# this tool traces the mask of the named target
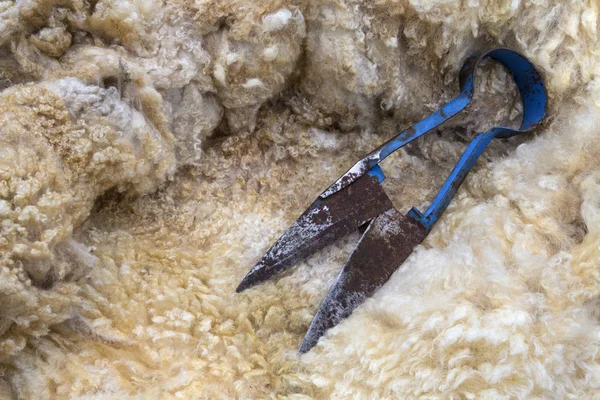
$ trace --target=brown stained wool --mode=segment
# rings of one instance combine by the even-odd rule
[[[538,399],[593,398],[600,392],[600,276],[600,166],[600,69],[598,2],[591,0],[377,0],[155,1],[142,0],[0,1],[0,317],[0,397],[30,399],[263,398]],[[550,97],[551,118],[533,134],[491,144],[434,230],[386,285],[300,359],[295,353],[321,300],[359,238],[356,233],[327,248],[277,279],[236,295],[235,286],[286,227],[333,181],[359,158],[404,127],[426,116],[458,93],[457,71],[469,53],[501,44],[526,54],[544,73]],[[477,94],[468,114],[403,149],[383,163],[386,190],[400,211],[427,206],[476,130],[500,123],[517,124],[520,109],[510,77],[493,64],[477,75]]]

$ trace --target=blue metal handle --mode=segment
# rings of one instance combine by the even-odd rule
[[[421,223],[428,232],[438,220],[449,204],[468,173],[475,164],[478,158],[493,138],[508,138],[518,133],[528,131],[540,123],[546,114],[547,97],[542,78],[532,64],[524,57],[510,50],[504,49],[496,49],[485,54],[503,64],[511,73],[520,91],[523,105],[523,120],[519,129],[512,129],[504,127],[496,127],[476,136],[466,149],[450,175],[427,210],[424,214],[414,207],[406,215]],[[472,91],[473,83],[473,75],[469,72],[465,76],[461,70],[461,78]],[[475,65],[480,59],[476,59]]]
[[[448,206],[460,186],[469,172],[492,139],[500,133],[493,130],[481,133],[473,139],[463,154],[446,181],[427,210],[424,214],[414,207],[406,215],[421,223],[425,228],[428,233]]]
[[[524,110],[522,126],[519,130],[510,130],[506,127],[497,137],[505,138],[530,129],[541,122],[546,113],[547,96],[542,78],[532,63],[523,56],[512,50],[504,48],[499,48],[474,54],[465,61],[459,75],[461,94],[439,110],[402,132],[379,147],[359,161],[320,195],[325,198],[349,185],[366,173],[376,176],[382,181],[385,177],[377,166],[380,162],[392,153],[408,143],[437,127],[463,110],[472,101],[474,90],[474,73],[479,63],[483,58],[488,57],[496,60],[505,66],[512,75],[520,91]]]

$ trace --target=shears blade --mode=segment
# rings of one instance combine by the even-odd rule
[[[343,190],[337,192],[326,198],[319,197],[312,204],[279,239],[245,277],[236,289],[238,293],[273,277],[292,267],[306,258],[342,237],[356,230],[361,226],[385,211],[393,208],[392,203],[384,191],[380,183],[383,179],[383,174],[377,166],[373,172],[366,174]]]
[[[384,143],[361,159],[320,195],[304,214],[299,218],[252,269],[237,288],[238,292],[264,281],[284,271],[343,236],[357,229],[362,233],[360,241],[341,271],[314,318],[299,350],[301,354],[311,349],[325,332],[345,318],[386,282],[425,237],[439,219],[481,154],[494,138],[507,138],[533,129],[544,120],[547,108],[547,94],[542,77],[531,61],[514,51],[503,47],[474,54],[466,60],[459,74],[460,94],[441,108]],[[435,128],[465,109],[470,103],[474,94],[474,74],[481,60],[487,57],[496,60],[510,72],[519,90],[523,107],[523,121],[518,129],[498,126],[476,135],[466,148],[454,168],[424,213],[413,207],[406,215],[400,214],[393,206],[380,184],[385,179],[378,164],[395,151]]]
[[[306,334],[299,350],[299,354],[303,354],[316,345],[320,337],[324,335],[326,331],[348,316],[360,305],[387,281],[398,268],[410,255],[415,247],[419,245],[427,235],[426,229],[418,222],[392,208],[372,220],[355,249],[345,264],[318,310]]]

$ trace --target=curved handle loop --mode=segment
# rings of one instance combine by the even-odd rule
[[[473,72],[481,58],[488,56],[502,63],[511,73],[520,91],[523,105],[523,119],[519,129],[512,129],[504,127],[496,127],[477,135],[472,141],[464,152],[448,178],[425,213],[421,213],[418,209],[412,208],[406,215],[422,224],[428,233],[449,204],[468,173],[475,164],[479,157],[493,138],[508,138],[518,133],[528,131],[540,124],[546,114],[547,100],[547,95],[541,76],[531,62],[521,55],[508,49],[495,49],[479,55],[470,57],[466,62],[461,71],[460,77],[463,90],[469,90],[472,97],[473,85]]]
[[[485,57],[489,57],[501,63],[511,74],[520,92],[523,109],[523,117],[521,125],[519,129],[515,130],[508,128],[500,128],[505,130],[495,136],[503,139],[513,136],[518,133],[528,131],[537,125],[541,123],[546,114],[547,100],[547,95],[543,80],[540,74],[536,68],[527,58],[515,51],[504,48],[498,48],[473,55],[466,60],[460,72],[459,79],[462,93],[467,93],[472,100],[473,94],[474,82],[474,73],[480,61]]]
[[[378,165],[384,159],[398,149],[440,125],[460,112],[471,102],[474,92],[474,73],[481,60],[485,57],[489,57],[501,63],[511,74],[520,92],[523,106],[523,120],[521,126],[517,131],[507,128],[494,128],[490,130],[495,132],[493,137],[508,138],[520,132],[528,131],[541,122],[546,113],[547,96],[542,77],[532,63],[522,55],[512,50],[505,48],[498,48],[488,51],[477,53],[469,57],[462,66],[459,77],[461,92],[458,96],[434,113],[405,130],[376,149],[358,162],[320,195],[325,198],[349,185],[366,173],[376,176],[381,182],[384,178],[383,174]],[[488,141],[475,156],[475,160],[487,145]],[[441,209],[434,213],[439,216],[445,208]],[[439,197],[444,189],[445,185],[437,196]]]

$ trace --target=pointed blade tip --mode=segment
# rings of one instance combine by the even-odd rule
[[[243,281],[237,286],[236,290],[235,288],[236,293],[240,293],[246,289],[247,287],[248,286],[244,285],[244,281]]]
[[[239,284],[236,289],[236,293],[239,293],[247,289],[260,283],[258,280],[254,279],[253,271],[251,270],[242,280]]]
[[[298,355],[302,355],[306,353],[316,346],[322,336],[326,333],[327,329],[323,329],[321,321],[322,320],[321,309],[318,309],[317,313],[313,319],[305,335],[298,351]]]
[[[316,343],[312,343],[312,339],[310,342],[306,339],[309,339],[305,336],[297,352],[298,356],[302,356],[303,355],[309,351],[314,347]]]

